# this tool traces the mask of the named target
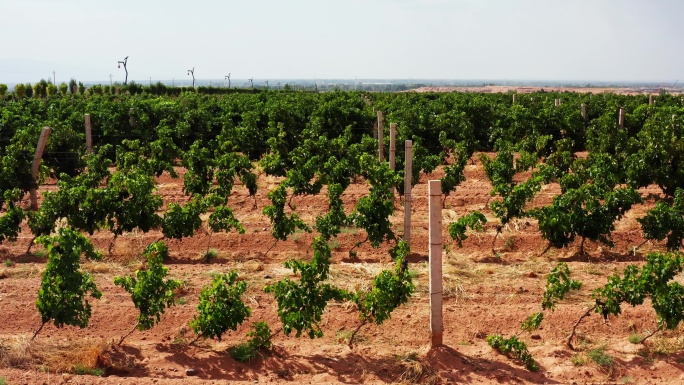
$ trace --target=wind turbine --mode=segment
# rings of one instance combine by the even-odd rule
[[[227,79],[229,84],[228,83],[228,87],[230,90],[231,84],[230,78],[231,74],[230,72],[228,75],[224,77],[224,81],[225,80]]]
[[[195,77],[194,73],[195,67],[194,67],[191,69],[187,70],[187,75],[192,75],[193,80],[192,85],[193,88],[195,88]]]
[[[125,72],[126,73],[124,85],[128,84],[127,83],[128,72],[127,69],[127,62],[128,56],[122,61],[118,61],[118,68],[121,68],[121,64],[123,64]]]

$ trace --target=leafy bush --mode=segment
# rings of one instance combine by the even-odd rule
[[[91,315],[91,306],[85,298],[88,293],[94,298],[100,299],[101,295],[91,275],[86,272],[80,271],[80,258],[83,254],[89,260],[99,260],[102,256],[95,251],[89,240],[79,233],[68,228],[60,228],[56,237],[43,236],[36,239],[36,243],[43,245],[47,251],[48,261],[42,277],[36,306],[41,316],[42,326],[34,333],[34,338],[46,323],[52,320],[55,326],[60,328],[66,325],[86,328]]]
[[[251,309],[245,305],[241,298],[247,287],[246,283],[238,280],[237,272],[233,271],[228,274],[221,274],[215,277],[210,285],[202,290],[197,308],[199,314],[190,322],[190,326],[197,335],[197,339],[202,338],[214,338],[220,341],[223,334],[230,330],[236,330],[239,325],[243,323],[245,319],[249,317],[251,313]]]
[[[162,265],[164,259],[168,257],[168,250],[164,242],[155,242],[148,246],[143,253],[148,262],[146,270],[137,270],[135,276],[117,277],[114,280],[115,285],[120,286],[130,294],[133,302],[139,313],[133,330],[149,330],[160,321],[161,316],[167,308],[173,305],[175,300],[174,291],[181,286],[181,281],[164,278],[168,275],[168,269]],[[123,342],[124,336],[119,343]]]

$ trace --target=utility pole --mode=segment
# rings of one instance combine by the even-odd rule
[[[112,74],[109,75],[110,79],[110,86],[113,86]]]
[[[127,62],[128,56],[122,61],[118,61],[118,68],[121,68],[121,64],[123,64],[125,72],[126,73],[124,85],[127,85],[128,72],[127,69]]]
[[[195,77],[194,73],[195,67],[191,68],[193,69],[188,70],[188,75],[192,75],[192,79],[193,79],[192,83],[192,87],[195,88]]]
[[[56,85],[56,75],[54,69],[53,72],[53,85]]]

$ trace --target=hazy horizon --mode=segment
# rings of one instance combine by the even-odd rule
[[[684,33],[684,24],[678,21],[684,12],[684,3],[665,0],[580,0],[572,2],[552,0],[292,0],[288,2],[257,0],[246,2],[200,0],[190,3],[170,0],[162,4],[125,0],[114,3],[79,0],[0,0],[0,14],[5,15],[4,30],[9,32],[0,55],[0,83],[26,83],[51,78],[55,70],[57,84],[73,79],[104,83],[124,81],[125,72],[116,63],[128,56],[129,79],[144,84],[163,80],[192,81],[186,70],[194,67],[196,79],[218,81],[230,73],[233,81],[250,79],[310,80],[323,79],[398,79],[545,82],[619,82],[672,84],[683,76],[684,53],[676,49]]]

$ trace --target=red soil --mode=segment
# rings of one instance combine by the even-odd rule
[[[534,220],[518,220],[506,227],[496,243],[496,255],[491,253],[497,222],[489,209],[482,210],[490,221],[484,233],[470,235],[461,249],[448,237],[447,224],[469,211],[484,209],[491,188],[478,161],[466,169],[466,180],[447,198],[443,216],[445,246],[444,265],[444,347],[430,350],[427,250],[428,245],[427,180],[442,177],[441,170],[426,177],[413,190],[412,264],[417,290],[410,303],[397,309],[384,325],[362,328],[357,346],[350,350],[345,340],[358,324],[358,313],[344,304],[330,304],[321,324],[325,335],[322,339],[277,335],[273,350],[247,364],[234,361],[225,349],[245,340],[251,323],[266,320],[273,330],[280,328],[275,301],[261,288],[293,273],[282,265],[288,258],[308,258],[313,235],[299,232],[266,254],[273,243],[268,219],[260,212],[269,202],[265,194],[277,184],[277,178],[260,177],[256,209],[245,188],[236,185],[230,201],[247,232],[209,235],[204,230],[190,239],[168,242],[172,259],[166,263],[172,276],[187,282],[182,294],[183,303],[168,310],[157,327],[145,332],[135,331],[120,348],[110,346],[133,327],[136,312],[128,294],[113,284],[113,276],[133,273],[143,247],[162,236],[158,233],[126,234],[116,241],[113,255],[98,263],[89,263],[84,267],[93,273],[104,298],[92,301],[93,315],[87,329],[45,327],[36,340],[37,346],[73,345],[75,350],[95,347],[94,359],[109,369],[105,377],[81,376],[42,371],[36,367],[0,368],[0,375],[11,384],[71,383],[76,384],[203,384],[232,382],[269,383],[563,383],[684,383],[683,328],[657,335],[645,346],[628,343],[630,334],[645,334],[656,326],[655,314],[649,305],[624,309],[623,315],[606,323],[595,313],[580,324],[581,351],[572,351],[564,343],[573,325],[592,302],[591,290],[606,283],[607,275],[622,271],[627,264],[643,261],[645,252],[663,249],[663,245],[648,243],[635,253],[632,248],[643,241],[637,220],[654,201],[634,208],[616,224],[615,248],[587,243],[588,256],[576,257],[577,244],[571,249],[552,250],[540,256],[545,247]],[[0,360],[4,349],[33,334],[41,322],[35,305],[44,259],[24,253],[32,237],[26,228],[16,243],[2,245],[2,258],[17,262],[0,268],[0,339]],[[193,338],[192,332],[183,333],[194,314],[200,289],[210,281],[212,274],[236,269],[249,287],[244,299],[252,309],[252,318],[221,342],[209,340],[192,347],[180,343]],[[520,362],[506,358],[489,347],[483,337],[494,332],[510,336],[520,332],[520,323],[530,314],[539,310],[547,273],[559,261],[565,261],[585,287],[548,314],[538,333],[520,335],[541,367],[538,373],[527,372]],[[379,269],[391,267],[387,244],[376,250],[365,244],[358,251],[358,260],[349,260],[348,249],[365,238],[363,231],[351,230],[338,236],[339,247],[333,252],[332,281],[347,288],[369,287]],[[326,210],[326,195],[296,197],[292,202],[307,224]],[[182,180],[161,176],[158,191],[166,203],[186,201],[182,193]],[[585,358],[588,350],[603,346],[615,362],[610,369],[603,369]],[[348,213],[369,188],[362,182],[352,185],[343,196]],[[557,184],[544,187],[532,205],[548,204],[559,191]],[[403,207],[398,198],[392,221],[398,234],[402,233]],[[103,232],[92,237],[94,244],[106,252],[112,235]],[[218,249],[221,258],[204,264],[199,255],[209,248]],[[656,187],[642,190],[642,196],[661,193]],[[196,376],[186,376],[187,367],[197,370]],[[54,184],[46,184],[40,190],[54,190]]]

